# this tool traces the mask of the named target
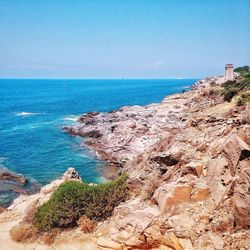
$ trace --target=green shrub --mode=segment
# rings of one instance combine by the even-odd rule
[[[240,67],[234,69],[234,72],[242,73],[249,72],[249,70],[250,70],[248,65]]]
[[[230,102],[234,96],[238,93],[238,89],[234,88],[232,88],[227,90],[226,90],[224,94],[224,101]]]
[[[241,98],[238,98],[237,102],[237,106],[241,106],[245,105],[245,103],[244,98],[240,97]]]
[[[237,87],[235,85],[237,84],[235,80],[232,81],[228,80],[230,81],[226,81],[226,82],[222,84],[222,88],[223,86],[226,90],[232,88]]]
[[[126,185],[127,175],[123,175],[112,181],[94,186],[89,185],[83,182],[75,181],[69,181],[60,185],[52,195],[48,202],[39,207],[35,215],[35,225],[41,230],[47,231],[52,229],[54,227],[68,227],[76,225],[77,221],[81,216],[85,216],[91,220],[99,221],[104,219],[111,215],[115,207],[121,202],[125,200],[127,195],[127,183]]]
[[[241,97],[244,101],[245,103],[249,103],[250,101],[250,91],[248,91],[244,93],[241,95]]]

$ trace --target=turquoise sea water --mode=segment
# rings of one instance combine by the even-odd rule
[[[188,86],[194,83],[197,79],[165,80],[28,80],[0,79],[0,167],[4,167],[21,174],[28,178],[29,184],[22,188],[31,189],[35,190],[41,186],[48,183],[62,175],[69,166],[74,166],[85,181],[92,182],[98,182],[102,181],[101,170],[104,164],[99,160],[95,158],[93,154],[81,146],[82,138],[71,137],[62,131],[62,127],[66,125],[74,124],[77,116],[86,112],[93,111],[110,111],[126,105],[145,105],[154,102],[160,102],[164,96],[174,93],[180,92]],[[16,196],[10,184],[2,181],[0,188],[0,206],[8,203]]]

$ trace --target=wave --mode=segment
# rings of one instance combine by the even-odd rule
[[[75,118],[68,117],[64,118],[64,120],[71,121],[77,121],[78,118],[77,117]]]
[[[28,116],[41,114],[41,113],[27,112],[18,112],[17,111],[16,116]]]
[[[63,120],[68,121],[77,122],[77,121],[79,117],[80,116],[74,115],[70,115],[68,116],[63,118]]]
[[[17,132],[25,130],[36,129],[42,127],[45,125],[49,125],[54,123],[54,121],[50,121],[48,122],[32,123],[21,125],[16,126],[0,131],[3,133],[10,133],[14,132],[15,134],[15,132],[19,133]]]

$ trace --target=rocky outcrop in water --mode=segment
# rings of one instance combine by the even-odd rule
[[[16,181],[17,183],[24,184],[27,182],[26,178],[21,175],[15,173],[4,168],[1,168],[0,171],[0,180],[7,180]]]

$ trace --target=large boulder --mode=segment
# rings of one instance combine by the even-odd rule
[[[210,192],[209,203],[208,203],[211,209],[213,209],[222,201],[223,197],[224,196],[227,189],[227,185],[229,184],[232,179],[232,177],[228,168],[228,162],[226,158],[225,157],[221,157],[221,158],[212,159],[208,161],[207,170],[207,185],[209,186]]]
[[[229,161],[231,169],[232,174],[234,175],[236,171],[236,166],[238,163],[238,162],[248,158],[249,156],[250,158],[250,146],[236,134],[233,134],[228,138],[223,147],[223,152]]]
[[[250,227],[250,195],[249,191],[250,185],[250,159],[241,162],[239,168],[240,166],[240,172],[239,177],[235,185],[234,192],[232,200],[233,204],[234,212],[235,223],[237,227],[242,228],[249,229]]]
[[[195,221],[190,217],[186,215],[180,214],[181,215],[177,215],[171,216],[168,220],[168,226],[174,229],[178,236],[181,232],[182,233],[188,232],[190,235],[190,230],[191,232],[195,223]]]
[[[191,200],[192,186],[191,186],[187,184],[183,184],[174,182],[170,183],[167,183],[157,189],[154,194],[153,199],[157,203],[159,208],[162,213],[166,212],[172,206],[182,202],[188,202]]]
[[[115,209],[114,214],[107,228],[101,229],[97,233],[105,233],[110,232],[107,234],[111,235],[111,239],[116,242],[124,242],[127,246],[132,247],[139,246],[144,244],[144,238],[141,238],[142,233],[150,226],[155,218],[159,215],[159,211],[157,206],[147,206],[138,198],[129,201],[119,206]]]

